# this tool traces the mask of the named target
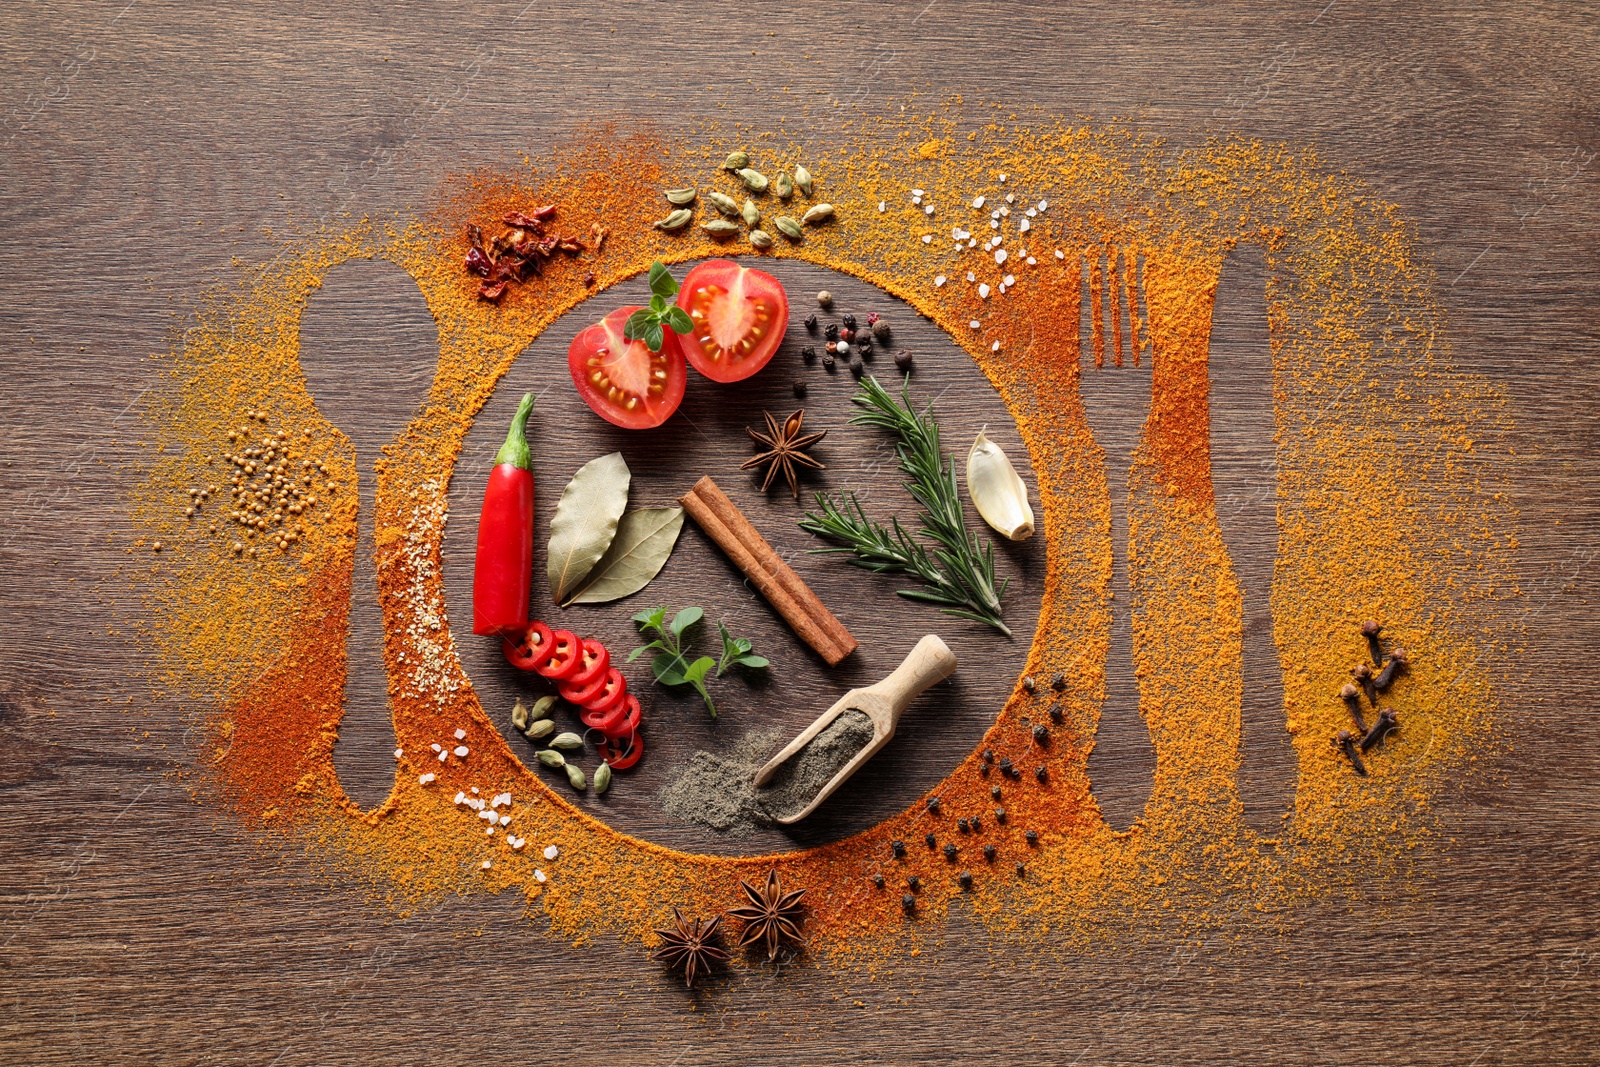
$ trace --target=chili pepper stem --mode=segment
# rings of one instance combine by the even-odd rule
[[[524,470],[531,469],[531,451],[526,439],[526,425],[534,405],[534,394],[530,392],[524,394],[520,401],[507,433],[506,439],[497,453],[495,464],[510,464]]]

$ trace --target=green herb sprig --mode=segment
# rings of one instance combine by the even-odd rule
[[[649,307],[640,309],[632,313],[625,322],[623,331],[625,340],[643,340],[651,352],[660,352],[665,340],[665,328],[670,327],[675,333],[684,334],[693,331],[693,322],[688,313],[671,302],[681,289],[667,267],[658,260],[652,264],[649,274],[649,283],[652,293]]]
[[[644,636],[655,635],[653,640],[633,650],[628,657],[629,663],[648,652],[655,653],[651,661],[652,672],[658,684],[667,686],[690,685],[700,694],[712,718],[718,716],[705,682],[714,667],[716,678],[735,666],[751,669],[764,669],[770,664],[766,658],[752,654],[752,643],[746,639],[733,637],[722,623],[717,624],[723,647],[720,660],[707,655],[690,660],[691,629],[702,621],[704,614],[700,606],[682,608],[668,621],[666,608],[660,607],[640,612],[632,618]]]
[[[897,590],[902,597],[941,605],[944,613],[985,623],[1010,637],[1012,631],[1003,623],[1001,603],[1008,581],[995,585],[992,543],[967,532],[958,489],[955,460],[944,455],[930,403],[919,414],[910,403],[908,378],[899,402],[871,375],[864,376],[852,401],[864,410],[851,421],[888,430],[897,435],[896,454],[900,469],[911,479],[904,485],[923,510],[917,533],[932,544],[924,544],[908,532],[896,517],[886,526],[868,518],[854,494],[815,495],[820,512],[808,512],[798,525],[804,530],[839,543],[842,547],[816,550],[823,553],[852,554],[851,563],[877,573],[910,575],[922,582],[923,588]]]

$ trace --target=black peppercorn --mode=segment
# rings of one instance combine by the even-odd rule
[[[998,785],[991,786],[991,796],[995,799],[1000,799],[1002,792],[1002,788]]]
[[[962,871],[958,876],[958,881],[963,889],[970,889],[972,884],[972,874],[968,871]]]
[[[856,329],[857,325],[857,319],[855,314],[847,313],[842,316],[842,322],[845,327],[852,330]]]
[[[987,763],[993,762],[995,757],[992,749],[986,747],[981,754],[981,759]]]
[[[846,342],[853,342],[855,339],[855,330],[847,326],[839,331],[839,339]]]
[[[830,323],[824,329],[825,340],[836,341],[840,338],[839,328],[837,324]]]
[[[807,394],[807,387],[805,382],[801,380],[795,380],[793,383],[793,392],[796,398],[803,399]]]
[[[1036,845],[1038,841],[1037,831],[1031,830],[1026,831],[1024,836],[1029,845]]]
[[[928,847],[932,848],[936,846],[936,838],[935,834],[930,832],[925,837],[925,842]]]
[[[954,862],[957,857],[959,851],[956,845],[952,843],[947,843],[942,850],[947,861]]]
[[[1058,704],[1054,704],[1049,709],[1049,716],[1053,722],[1058,723],[1062,722],[1063,716],[1062,707]]]
[[[969,832],[969,824],[967,818],[958,819],[958,832],[965,833]]]
[[[810,332],[815,333],[818,327],[818,320],[816,314],[810,314],[805,320],[805,327]]]
[[[973,833],[979,833],[982,829],[981,818],[978,816],[972,816],[969,821],[970,828]]]
[[[914,910],[915,906],[915,898],[910,894],[906,894],[902,896],[901,904],[904,910],[910,912]]]
[[[1015,869],[1017,877],[1024,877],[1026,873],[1026,869],[1024,864],[1019,862]]]
[[[980,763],[979,772],[981,776],[987,777],[991,768],[989,764],[985,763]]]
[[[1051,682],[1051,687],[1058,691],[1064,690],[1066,683],[1064,673],[1060,672],[1056,672],[1052,677]]]
[[[801,357],[808,365],[816,360],[816,350],[814,346],[803,346],[800,350]]]
[[[907,886],[914,892],[920,890],[920,877],[916,875],[911,875],[907,880]]]
[[[873,874],[872,879],[875,887],[880,889],[884,888],[885,882],[884,876],[881,874]]]
[[[1047,781],[1048,773],[1046,766],[1040,764],[1035,771],[1035,776],[1038,781],[1042,783]]]
[[[884,320],[879,320],[871,324],[872,333],[879,341],[886,341],[890,336],[891,330],[888,322]]]
[[[1049,732],[1048,727],[1041,723],[1034,726],[1032,731],[1032,735],[1035,742],[1041,745],[1047,744],[1049,737]]]
[[[832,354],[827,354],[822,357],[822,364],[825,370],[830,373],[834,373],[836,368],[836,362]]]
[[[908,372],[912,369],[913,363],[913,359],[910,353],[906,351],[900,351],[895,354],[894,359],[895,366],[902,371]]]
[[[1004,824],[1006,820],[1006,810],[1002,807],[997,807],[994,811],[994,815],[997,822],[998,823]]]
[[[929,797],[926,801],[926,807],[928,811],[937,814],[940,809],[940,802],[938,797]]]
[[[858,356],[853,356],[849,364],[851,372],[855,377],[860,378],[865,370],[863,360]]]
[[[999,764],[1001,772],[1009,776],[1013,770],[1013,765],[1009,758],[1002,758]]]
[[[983,851],[985,860],[991,862],[995,860],[997,853],[996,847],[992,844],[985,844]]]
[[[874,352],[872,343],[868,340],[856,340],[856,351],[861,355],[863,359],[870,361],[873,357]]]
[[[903,858],[906,852],[904,841],[897,839],[890,842],[891,851],[894,857],[898,859]]]

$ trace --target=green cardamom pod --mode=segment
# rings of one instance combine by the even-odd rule
[[[549,719],[540,719],[530,723],[524,734],[531,740],[536,741],[548,736],[555,731],[555,723]]]
[[[686,208],[681,208],[671,212],[664,218],[654,223],[655,228],[667,231],[673,231],[681,229],[692,221],[693,212]]]
[[[553,768],[562,768],[567,764],[561,752],[550,749],[544,749],[537,752],[536,757],[545,766]]]
[[[726,216],[732,217],[740,214],[740,205],[736,200],[722,193],[713,191],[708,194],[707,199],[719,212]]]
[[[557,697],[553,695],[545,695],[536,700],[530,711],[529,717],[532,722],[540,719],[549,718],[551,710],[555,705]]]
[[[730,237],[739,232],[739,225],[721,219],[701,224],[702,228],[715,239],[722,240]]]
[[[685,205],[693,202],[698,192],[693,186],[664,190],[664,196],[674,205]]]
[[[606,792],[612,780],[612,771],[609,764],[603,761],[593,774],[593,786],[596,794],[602,794]]]
[[[794,184],[803,194],[809,197],[813,190],[813,181],[810,172],[802,165],[797,165],[794,169]]]
[[[805,212],[801,221],[806,224],[815,225],[834,217],[834,209],[832,205],[827,203],[820,203],[814,205]]]
[[[554,737],[550,742],[551,747],[564,750],[575,750],[581,748],[583,743],[580,735],[573,732],[564,732]]]
[[[787,173],[781,172],[773,182],[773,189],[777,196],[783,199],[788,199],[793,195],[794,185]]]
[[[575,790],[581,791],[587,788],[587,780],[583,771],[575,765],[568,763],[565,768],[569,782]]]
[[[749,237],[751,245],[759,249],[765,249],[769,248],[773,245],[774,241],[773,237],[767,231],[760,229],[755,229],[750,232]]]
[[[768,186],[768,179],[759,172],[749,168],[737,170],[738,175],[749,190],[758,193],[765,191]]]
[[[760,211],[753,201],[747,198],[744,203],[741,209],[741,214],[743,219],[747,226],[756,227],[760,220]]]
[[[803,231],[800,223],[792,217],[784,215],[775,217],[774,223],[778,230],[786,237],[797,241],[801,239]]]
[[[511,721],[514,728],[520,731],[526,730],[529,722],[528,710],[519,697],[516,702],[511,713]]]
[[[723,164],[722,169],[733,171],[738,171],[749,166],[749,157],[747,153],[741,150],[736,150],[728,155]]]

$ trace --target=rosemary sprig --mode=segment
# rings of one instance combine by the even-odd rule
[[[925,545],[907,532],[896,517],[886,526],[868,519],[854,494],[815,496],[820,512],[808,512],[798,525],[808,531],[841,544],[818,552],[851,554],[851,563],[880,574],[903,573],[920,580],[924,588],[897,590],[900,596],[942,605],[942,612],[988,624],[1010,637],[1000,602],[1008,582],[995,586],[992,544],[967,531],[958,490],[955,460],[944,455],[930,403],[919,413],[911,407],[908,378],[899,402],[871,375],[861,378],[861,390],[851,401],[863,409],[851,422],[887,429],[897,435],[896,454],[900,469],[911,479],[904,485],[923,510],[917,533],[932,544]]]

